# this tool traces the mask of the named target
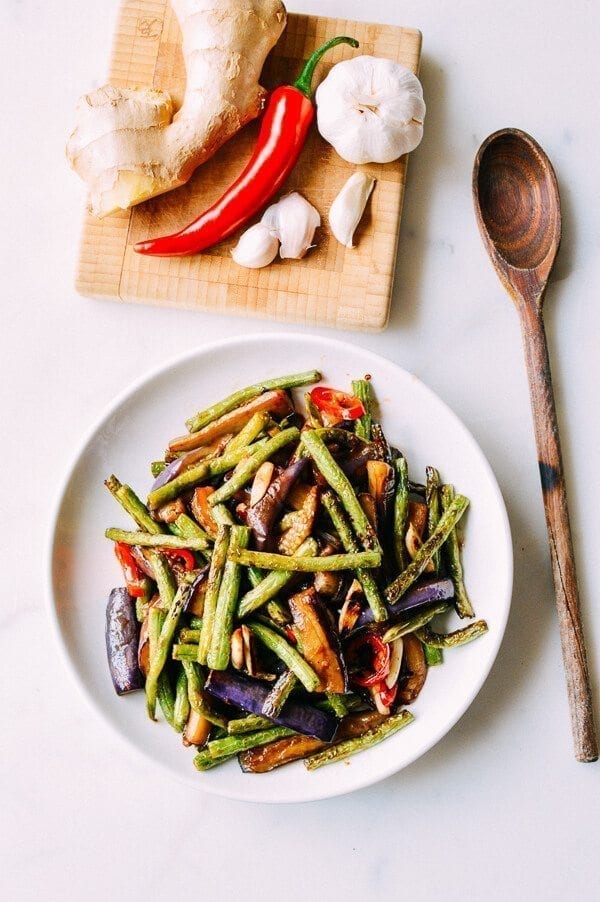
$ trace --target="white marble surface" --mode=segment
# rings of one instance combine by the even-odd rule
[[[107,731],[80,696],[53,644],[44,608],[43,556],[55,489],[81,436],[123,386],[162,360],[232,332],[277,331],[279,325],[88,301],[77,297],[72,285],[84,191],[63,160],[76,97],[104,80],[117,0],[102,4],[5,0],[1,7],[3,211],[2,234],[3,293],[0,404],[4,461],[12,470],[3,483],[1,533],[3,568],[0,644],[2,710],[0,788],[0,896],[7,900],[199,898],[295,899],[552,900],[597,897],[598,822],[600,815],[600,765],[576,764],[572,751],[547,548],[517,319],[483,253],[471,209],[470,179],[473,156],[482,138],[497,128],[514,124],[532,133],[548,151],[558,173],[564,208],[564,242],[545,307],[599,722],[600,618],[596,585],[599,418],[597,405],[600,259],[596,168],[599,12],[591,0],[406,2],[297,0],[296,8],[415,26],[425,33],[422,77],[428,109],[425,138],[410,163],[392,316],[385,334],[342,335],[417,372],[460,415],[486,452],[504,492],[514,534],[515,578],[513,609],[503,647],[491,676],[469,712],[435,749],[396,777],[354,795],[311,805],[276,807],[222,801],[170,783]]]

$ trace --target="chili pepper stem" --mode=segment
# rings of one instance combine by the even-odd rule
[[[356,39],[346,36],[339,36],[329,40],[320,47],[316,49],[306,62],[298,78],[294,83],[293,86],[300,91],[310,100],[312,100],[312,80],[315,69],[321,58],[328,50],[341,43],[345,43],[355,48],[359,47],[359,43]]]

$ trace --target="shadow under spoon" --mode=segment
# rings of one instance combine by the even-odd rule
[[[542,309],[544,294],[561,239],[560,202],[556,177],[550,162],[541,148],[529,135],[517,129],[505,129],[488,136],[476,155],[473,174],[473,196],[478,226],[488,254],[502,283],[514,302],[520,317],[548,534],[576,760],[587,762],[598,760],[598,752],[573,550],[557,421]]]

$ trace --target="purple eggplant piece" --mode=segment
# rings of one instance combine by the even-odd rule
[[[263,706],[271,687],[265,683],[238,673],[211,670],[204,687],[212,696],[226,703],[237,707],[249,713],[262,714]],[[302,733],[328,742],[334,738],[339,722],[336,717],[311,705],[291,699],[285,703],[280,715],[272,719],[275,724],[288,727]]]
[[[120,695],[143,688],[145,679],[138,666],[139,625],[136,618],[135,603],[125,588],[114,588],[110,594],[106,611],[106,646],[110,672],[115,690]]]
[[[265,550],[272,538],[272,527],[283,506],[290,491],[302,472],[307,462],[307,458],[300,458],[292,463],[273,480],[262,499],[247,510],[246,522],[252,529],[257,550]]]
[[[448,600],[454,598],[454,587],[451,579],[432,577],[414,584],[396,603],[387,606],[390,621],[408,614],[417,614],[419,610],[439,601]],[[361,614],[354,628],[359,629],[373,621],[373,613],[370,608],[366,608]]]
[[[368,461],[378,459],[379,455],[376,446],[370,443],[356,448],[346,457],[338,460],[338,464],[345,474],[350,477],[362,472],[365,468]]]

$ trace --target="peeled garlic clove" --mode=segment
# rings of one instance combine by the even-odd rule
[[[321,224],[320,216],[317,210],[301,195],[297,192],[292,192],[275,204],[268,207],[260,222],[273,232],[281,242],[280,253],[281,258],[301,259],[312,245],[315,231]]]
[[[231,252],[233,260],[238,264],[247,268],[260,268],[268,265],[274,260],[278,252],[279,244],[277,236],[261,222],[250,227],[242,234],[237,244]]]
[[[355,247],[352,240],[355,231],[363,215],[367,201],[374,187],[375,179],[363,172],[355,172],[346,182],[334,200],[329,212],[329,222],[333,235],[343,245],[349,248]]]

